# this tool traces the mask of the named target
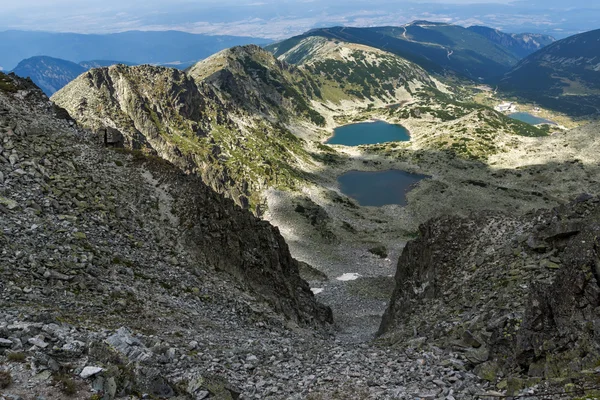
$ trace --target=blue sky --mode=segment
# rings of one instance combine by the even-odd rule
[[[364,26],[387,25],[400,25],[415,19],[424,19],[456,23],[464,25],[482,24],[512,32],[528,31],[548,33],[560,37],[586,30],[600,28],[600,5],[598,1],[582,0],[430,0],[426,1],[406,0],[224,0],[105,0],[98,1],[80,0],[26,0],[10,1],[2,0],[2,13],[0,17],[0,30],[15,29],[91,33],[105,33],[129,30],[161,30],[172,29],[198,33],[260,36],[277,39],[297,34],[315,27],[338,25]]]

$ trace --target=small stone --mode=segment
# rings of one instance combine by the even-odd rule
[[[10,340],[2,338],[0,338],[0,347],[9,348],[13,346],[13,342]]]
[[[48,343],[45,342],[42,336],[39,335],[35,337],[29,339],[28,342],[29,343],[33,345],[43,349],[47,347],[48,347]]]
[[[0,196],[0,205],[4,205],[5,206],[10,210],[12,210],[18,207],[18,203],[16,201]]]
[[[169,348],[166,353],[167,357],[171,360],[175,359],[176,353],[176,349],[174,348]]]
[[[210,394],[208,391],[201,391],[197,393],[195,399],[198,400],[202,400],[207,398]]]
[[[73,237],[80,240],[87,239],[87,235],[85,233],[81,232],[74,232],[73,235]]]
[[[81,371],[80,376],[81,378],[86,379],[95,375],[96,375],[104,370],[100,367],[88,366]]]
[[[104,386],[106,395],[108,395],[108,398],[113,399],[115,398],[116,393],[117,389],[117,385],[114,377],[109,377],[111,378],[108,378]]]
[[[463,337],[463,340],[469,347],[478,348],[481,346],[481,342],[475,338],[475,337],[471,331],[467,330],[463,333],[462,339]]]
[[[465,355],[468,360],[472,363],[477,365],[482,363],[488,360],[489,358],[489,352],[486,348],[482,346],[482,347],[468,351]]]
[[[552,269],[560,269],[560,265],[557,264],[549,260],[545,259],[540,262],[540,266],[545,268]]]

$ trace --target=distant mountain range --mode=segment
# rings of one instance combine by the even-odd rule
[[[12,70],[21,60],[42,55],[78,62],[82,60],[124,60],[134,64],[164,64],[187,63],[187,67],[194,62],[205,58],[223,49],[238,45],[249,44],[263,45],[272,42],[268,39],[233,36],[214,36],[172,31],[134,31],[112,34],[84,34],[19,31],[14,30],[0,32],[0,67],[6,71]]]
[[[38,86],[43,90],[46,95],[50,96],[81,74],[93,68],[107,67],[112,65],[121,64],[131,66],[139,64],[124,61],[98,60],[84,61],[77,63],[62,59],[45,56],[37,56],[22,60],[12,72],[19,76],[24,78],[29,77]],[[186,69],[196,63],[188,62],[186,63],[162,64],[162,66],[180,69]]]
[[[504,74],[517,64],[524,54],[530,54],[553,39],[542,35],[535,44],[529,42],[534,35],[510,35],[487,28],[486,32],[476,28],[465,28],[461,26],[427,21],[415,21],[407,25],[399,27],[386,27],[358,28],[340,27],[316,29],[281,42],[266,47],[278,57],[282,57],[292,63],[293,59],[285,58],[285,53],[296,46],[306,38],[316,36],[371,46],[397,55],[416,63],[430,72],[437,73],[451,72],[467,78],[485,80]],[[489,31],[497,32],[498,37],[490,38]],[[510,37],[511,41],[505,40]]]
[[[50,96],[81,74],[92,68],[95,68],[119,64],[133,65],[131,63],[115,61],[101,60],[85,61],[77,64],[66,60],[45,56],[37,56],[26,59],[20,62],[12,72],[21,77],[27,77],[31,78],[33,82],[43,90],[46,95]]]
[[[544,67],[548,60],[541,64],[535,61],[538,53],[548,45],[548,51],[565,48],[557,42],[551,36],[536,34],[511,34],[483,26],[464,27],[450,24],[425,21],[415,21],[402,27],[383,27],[361,28],[339,27],[316,29],[278,43],[268,44],[264,48],[280,59],[292,64],[299,64],[307,59],[316,42],[307,39],[324,39],[369,46],[401,57],[418,65],[429,73],[438,74],[454,74],[467,79],[496,83],[507,73],[501,84],[501,89],[516,92],[530,92],[539,95],[541,89],[555,88],[546,94],[556,96],[557,85],[561,87],[570,85],[553,82],[550,73],[536,71],[537,66]],[[234,43],[253,41],[267,43],[264,39],[194,35],[178,32],[127,32],[120,34],[104,35],[55,34],[13,31],[0,33],[0,37],[10,34],[16,35],[22,44],[37,36],[42,41],[34,45],[42,49],[46,40],[47,51],[64,54],[69,57],[34,56],[21,61],[13,72],[22,77],[29,77],[50,96],[82,73],[90,69],[118,64],[134,65],[147,63],[184,69]],[[0,60],[4,57],[15,57],[12,52],[1,53],[2,48],[15,47],[14,42],[0,40]],[[592,60],[594,52],[581,44],[579,50],[569,50],[574,54],[592,54]],[[585,67],[580,73],[587,80],[590,73]],[[177,59],[194,59],[194,61],[173,62]],[[81,61],[87,54],[92,61]],[[360,88],[365,94],[371,89]],[[67,61],[75,58],[78,62]],[[113,47],[107,47],[111,42]]]
[[[557,41],[522,60],[499,81],[499,89],[534,100],[547,107],[555,108],[568,113],[585,115],[600,111],[600,30],[594,30]]]
[[[468,29],[483,36],[507,49],[520,58],[524,58],[557,40],[553,37],[548,35],[527,33],[515,34],[505,33],[499,30],[483,26],[472,26],[466,29]]]

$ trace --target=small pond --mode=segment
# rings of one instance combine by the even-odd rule
[[[429,177],[425,175],[414,174],[399,170],[389,170],[385,171],[370,172],[360,171],[348,171],[337,178],[342,192],[346,195],[358,201],[361,206],[374,206],[376,207],[390,204],[407,205],[406,195],[417,182]]]
[[[543,124],[549,124],[556,125],[556,123],[552,121],[544,119],[528,113],[523,112],[519,112],[517,113],[509,114],[509,117],[513,119],[521,121],[532,125]]]
[[[410,137],[407,129],[400,125],[392,124],[382,121],[377,121],[373,122],[364,122],[342,126],[334,130],[334,135],[325,143],[330,144],[337,144],[349,146],[354,146],[383,143],[397,141],[409,141]]]

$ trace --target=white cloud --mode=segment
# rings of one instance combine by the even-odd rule
[[[16,1],[0,0],[9,4],[4,5],[0,20],[0,29],[46,30],[91,33],[117,32],[127,30],[161,30],[172,29],[198,33],[242,35],[258,36],[278,39],[301,33],[314,27],[338,25],[365,26],[388,25],[399,25],[415,19],[425,19],[469,25],[482,24],[515,30],[542,29],[564,29],[567,33],[575,24],[580,29],[595,29],[600,12],[581,16],[585,21],[566,21],[562,11],[553,11],[540,5],[533,7],[529,5],[536,0],[355,0],[171,0],[103,0],[99,2],[84,0],[20,0]],[[563,6],[570,8],[584,0],[570,0],[569,4]],[[556,6],[556,0],[543,0]]]

